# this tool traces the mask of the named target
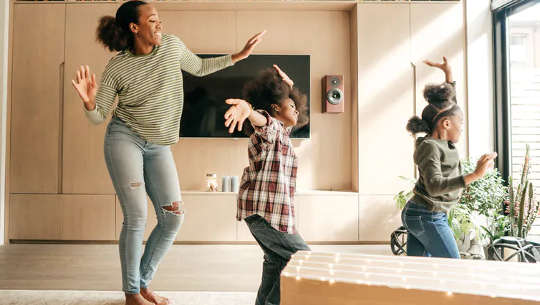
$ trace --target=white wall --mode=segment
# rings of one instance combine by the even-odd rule
[[[6,129],[7,92],[8,48],[9,9],[9,1],[1,1],[0,8],[0,246],[5,243],[4,235],[5,237],[5,169]]]
[[[490,0],[466,0],[467,43],[468,109],[469,152],[470,158],[477,158],[484,153],[494,151],[494,116],[493,75],[492,25],[490,7]]]

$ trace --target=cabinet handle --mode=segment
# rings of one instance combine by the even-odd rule
[[[416,101],[417,95],[416,97],[417,87],[417,68],[415,64],[411,60],[410,65],[411,63],[412,73],[413,97],[413,110],[414,110],[413,114],[416,115],[417,108],[416,105]]]
[[[58,194],[63,194],[62,180],[63,182],[63,128],[64,100],[64,96],[65,66],[65,62],[59,63],[59,91],[60,89],[59,96],[59,135],[58,146],[59,144],[58,151],[58,184],[57,188]]]
[[[416,115],[417,111],[416,101],[417,83],[417,68],[415,63],[411,61],[410,63],[412,70],[412,86],[413,88],[412,93],[413,111],[413,115]],[[418,177],[416,164],[414,164],[414,174],[413,172],[414,179],[417,179]],[[415,139],[414,141],[413,143],[415,143]],[[414,148],[414,144],[413,145]]]

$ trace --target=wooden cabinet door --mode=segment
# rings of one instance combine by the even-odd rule
[[[28,240],[57,240],[61,239],[62,231],[62,216],[60,196],[53,194],[36,194],[32,195],[26,194],[12,194],[10,197],[10,220],[9,239]]]
[[[61,195],[61,211],[55,211],[62,214],[62,227],[61,240],[100,240],[109,241],[115,239],[115,195]]]
[[[23,240],[102,240],[109,241],[115,239],[115,200],[113,195],[68,195],[46,194],[14,194],[9,197],[12,204],[10,211],[10,225],[9,238]]]
[[[358,195],[354,193],[323,192],[319,193],[316,192],[312,194],[298,194],[295,198],[295,206],[296,210],[297,226],[299,233],[306,241],[313,242],[354,242],[358,241],[359,234],[358,215]]]
[[[11,184],[10,193],[57,193],[59,189],[61,123],[62,87],[64,52],[64,36],[65,4],[14,4],[13,62],[11,112],[11,161],[10,180]]]
[[[196,193],[182,193],[185,215],[184,222],[176,238],[177,241],[232,241],[236,240],[236,194],[228,193],[221,193],[209,194]]]
[[[414,114],[413,85],[413,70],[410,62],[409,5],[404,3],[358,3],[358,104],[359,112],[358,123],[359,181],[358,185],[360,194],[372,194],[385,195],[394,194],[409,187],[399,176],[414,177],[413,153],[414,141],[407,133],[405,127],[408,119]]]
[[[66,16],[66,60],[65,69],[66,73],[64,93],[65,97],[63,130],[64,134],[63,149],[63,192],[74,194],[115,194],[105,163],[103,149],[104,134],[108,120],[97,126],[91,123],[85,116],[82,103],[71,83],[77,69],[82,65],[89,65],[91,72],[95,72],[98,85],[101,78],[101,74],[109,60],[115,53],[110,52],[96,41],[96,31],[100,17],[106,15],[115,15],[117,4],[106,3],[90,4],[77,4],[67,5]]]

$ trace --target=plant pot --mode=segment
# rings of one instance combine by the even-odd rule
[[[529,250],[529,253],[535,258],[536,262],[540,262],[540,243],[531,241],[528,241],[526,242],[532,246]]]
[[[394,255],[406,255],[407,233],[408,233],[407,229],[403,226],[402,226],[397,229],[391,233],[390,239],[391,243],[390,241],[391,250]]]
[[[486,257],[491,260],[508,261],[535,263],[540,260],[540,252],[529,242],[522,238],[505,236],[496,240],[488,246]]]

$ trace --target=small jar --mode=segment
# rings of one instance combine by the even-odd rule
[[[218,187],[217,176],[215,173],[207,173],[206,176],[206,191],[210,192],[214,192],[218,191]]]
[[[231,192],[238,193],[239,191],[239,177],[237,176],[233,176],[230,178],[231,184]]]
[[[222,178],[221,191],[224,192],[231,192],[231,177],[229,176],[223,176]]]

